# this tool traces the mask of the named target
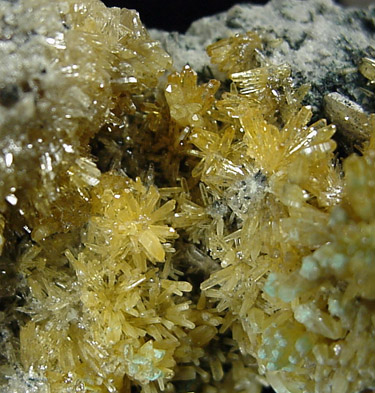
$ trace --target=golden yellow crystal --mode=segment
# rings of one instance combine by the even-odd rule
[[[219,87],[220,83],[215,80],[210,80],[207,84],[197,85],[197,75],[189,66],[185,66],[181,73],[175,73],[169,76],[167,85],[165,89],[165,96],[170,110],[171,118],[177,122],[181,126],[200,127],[209,126],[205,117],[209,117],[209,113],[214,101],[214,95]]]
[[[213,64],[217,64],[219,69],[227,74],[228,76],[233,73],[249,70],[257,67],[260,63],[261,51],[263,45],[260,36],[254,32],[248,32],[243,35],[238,34],[232,37],[222,39],[217,42],[212,44],[207,47],[207,52],[210,57]]]
[[[49,73],[54,76],[27,88],[39,92],[34,116],[24,125],[11,111],[22,109],[25,102],[10,102],[5,125],[14,131],[15,142],[2,152],[6,167],[1,188],[0,243],[1,259],[0,295],[4,305],[0,317],[4,340],[0,365],[0,389],[15,391],[66,392],[216,393],[221,392],[259,393],[264,385],[270,385],[279,393],[293,392],[348,393],[374,387],[375,216],[375,140],[371,115],[366,126],[371,138],[362,146],[362,155],[339,160],[333,138],[336,128],[322,119],[311,124],[312,109],[301,104],[309,86],[294,87],[290,65],[268,63],[260,37],[253,32],[222,39],[206,49],[212,61],[232,82],[226,92],[215,79],[199,84],[197,74],[188,66],[171,74],[171,60],[158,43],[151,40],[134,11],[107,8],[97,0],[31,1],[29,7],[33,14],[53,16],[49,30],[42,34]],[[373,81],[373,60],[365,58],[359,70]]]

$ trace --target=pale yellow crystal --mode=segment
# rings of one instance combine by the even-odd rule
[[[247,70],[257,67],[259,63],[258,57],[263,46],[261,38],[254,32],[248,32],[243,35],[239,34],[225,39],[222,39],[212,44],[207,47],[207,52],[211,59],[212,63],[217,64],[219,69],[229,75],[236,72]]]
[[[197,86],[197,74],[189,66],[185,66],[181,73],[174,73],[168,77],[168,83],[165,89],[165,95],[170,108],[171,117],[181,126],[200,127],[208,126],[207,122],[209,117],[207,112],[211,109],[214,101],[214,95],[221,84],[215,80],[211,80],[206,84]]]
[[[160,79],[170,68],[170,57],[151,39],[134,11],[107,8],[96,0],[70,1],[53,3],[41,2],[41,9],[49,10],[71,28],[51,31],[45,39],[58,88],[45,86],[39,102],[40,117],[24,127],[25,143],[43,138],[39,149],[33,148],[29,165],[37,163],[28,180],[21,171],[25,164],[8,155],[3,160],[9,164],[9,191],[0,220],[0,236],[4,262],[17,261],[2,271],[7,278],[23,277],[18,289],[5,286],[0,292],[6,306],[0,317],[7,336],[14,321],[19,324],[20,336],[1,346],[15,371],[0,368],[5,377],[2,387],[16,375],[33,376],[52,392],[94,391],[99,392],[224,392],[259,393],[263,385],[270,384],[278,392],[348,393],[374,387],[374,324],[373,305],[375,209],[374,196],[375,136],[361,146],[362,156],[351,156],[342,163],[335,160],[334,126],[321,119],[311,124],[312,109],[301,104],[309,86],[294,87],[291,66],[270,64],[262,51],[262,39],[252,32],[220,40],[207,48],[213,64],[233,82],[229,88],[214,79],[200,85],[197,74],[188,66]],[[371,79],[371,61],[365,61],[360,70]],[[369,116],[366,130],[370,135],[374,116]],[[37,4],[32,0],[29,7],[36,12]],[[14,119],[8,125],[19,131]],[[10,213],[18,211],[14,222]]]

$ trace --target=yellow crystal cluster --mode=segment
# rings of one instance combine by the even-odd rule
[[[375,134],[362,148],[361,156],[337,157],[334,136],[336,128],[322,119],[311,123],[312,109],[301,104],[309,86],[294,86],[289,65],[269,63],[263,52],[263,39],[253,32],[222,39],[206,48],[213,66],[226,76],[229,88],[216,79],[202,81],[189,66],[173,71],[169,56],[151,39],[134,11],[107,8],[97,0],[68,0],[54,3],[32,1],[29,6],[55,9],[69,29],[46,40],[51,62],[60,84],[58,91],[45,89],[38,104],[38,116],[23,131],[35,164],[25,177],[26,164],[17,155],[4,176],[14,181],[14,202],[4,206],[0,224],[3,234],[1,297],[4,305],[0,315],[3,333],[0,386],[22,392],[21,383],[37,386],[41,392],[74,392],[259,393],[264,385],[270,385],[278,392],[352,393],[375,387],[375,264]],[[371,79],[369,59],[360,70]],[[18,122],[9,120],[8,127],[19,127]]]
[[[8,17],[14,19],[13,24],[21,26],[13,32],[15,39],[21,34],[37,35],[41,42],[37,47],[40,53],[20,55],[38,56],[49,61],[41,67],[38,77],[29,75],[30,71],[20,58],[21,77],[27,79],[16,81],[24,91],[22,97],[9,108],[1,108],[1,135],[6,143],[1,164],[3,185],[1,189],[0,208],[2,214],[12,226],[12,230],[19,231],[26,226],[34,238],[40,240],[60,231],[67,231],[87,220],[87,188],[96,184],[100,173],[90,155],[89,141],[105,123],[123,124],[122,115],[136,111],[133,97],[150,91],[157,85],[158,79],[171,64],[170,56],[163,51],[158,43],[151,40],[135,11],[107,7],[99,1],[61,1],[55,2],[32,0],[27,2],[25,14],[15,12]],[[76,214],[71,207],[80,205],[80,214]],[[29,26],[24,22],[30,19]]]

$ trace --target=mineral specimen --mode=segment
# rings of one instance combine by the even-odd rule
[[[353,81],[360,81],[358,92],[353,86],[319,92],[318,69],[297,77],[302,45],[307,40],[327,57],[321,71],[325,76],[330,63],[332,78],[344,72],[334,59],[344,59],[339,45],[337,57],[326,50],[310,28],[314,17],[320,26],[333,21],[339,9],[327,0],[293,1],[289,10],[285,0],[265,6],[289,19],[299,19],[299,27],[280,35],[279,27],[246,31],[238,23],[236,7],[226,25],[236,25],[234,34],[228,29],[209,43],[206,54],[210,68],[194,70],[189,64],[173,66],[171,57],[148,34],[135,11],[106,7],[98,0],[20,0],[16,2],[0,2],[0,246],[1,250],[0,301],[0,387],[3,392],[75,392],[258,393],[269,384],[278,393],[353,393],[375,388],[375,267],[375,115],[368,113],[374,94],[375,66],[370,53],[354,51],[350,43],[345,46]],[[361,31],[360,42],[374,43],[358,26],[358,20],[370,21],[374,11],[344,11],[352,31]],[[325,94],[325,110],[337,126],[320,117]],[[302,41],[294,47],[290,38],[294,31]],[[198,32],[199,22],[191,30]]]
[[[186,62],[199,73],[206,73],[208,67],[218,79],[222,79],[222,75],[212,65],[206,52],[206,47],[223,38],[254,31],[263,37],[264,54],[275,65],[290,64],[294,80],[301,84],[307,83],[312,85],[305,101],[315,109],[323,107],[322,96],[335,91],[358,103],[363,104],[373,111],[375,111],[374,100],[365,93],[366,81],[357,71],[358,66],[364,68],[368,63],[362,58],[373,58],[375,22],[375,9],[343,8],[329,0],[270,0],[263,6],[242,2],[225,12],[195,21],[185,34],[180,33],[150,30],[152,37],[159,40],[172,57],[177,68],[182,68]],[[253,58],[246,53],[246,61],[252,62]],[[354,5],[360,5],[363,1],[353,0]],[[240,51],[240,45],[232,51]],[[227,50],[223,47],[223,53]]]

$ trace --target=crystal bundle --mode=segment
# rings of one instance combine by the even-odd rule
[[[0,317],[1,329],[0,385],[4,392],[141,392],[145,393],[222,392],[258,393],[269,384],[276,392],[349,393],[375,388],[375,287],[375,157],[374,116],[356,124],[367,137],[358,144],[357,153],[344,158],[337,150],[336,126],[316,117],[304,98],[310,86],[294,84],[289,64],[271,64],[264,49],[266,38],[255,32],[223,38],[207,47],[214,77],[199,75],[188,65],[176,71],[169,55],[150,37],[135,11],[105,7],[99,0],[27,1],[29,7],[1,4],[0,10],[14,25],[0,34],[13,38],[1,47],[0,121],[1,149],[0,221],[1,237]],[[374,59],[364,58],[358,70],[368,79],[370,90],[375,80]],[[19,56],[19,69],[6,73],[6,57]],[[12,41],[20,43],[15,51]]]

